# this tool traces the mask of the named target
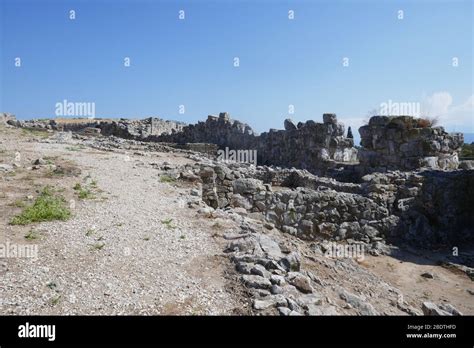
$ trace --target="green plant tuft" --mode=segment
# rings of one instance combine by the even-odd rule
[[[13,218],[10,223],[12,225],[25,225],[36,222],[59,220],[66,220],[71,217],[71,212],[67,206],[63,197],[59,195],[55,195],[49,187],[45,187],[32,205],[26,207],[21,214],[18,215]]]
[[[172,183],[176,182],[176,179],[175,178],[165,174],[166,175],[161,175],[160,178],[160,182],[165,183]]]

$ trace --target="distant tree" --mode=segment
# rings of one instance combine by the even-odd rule
[[[350,125],[348,128],[347,134],[347,138],[352,138],[352,139],[354,138],[352,132]]]
[[[464,143],[466,144],[463,144],[461,152],[459,155],[461,159],[474,159],[474,142],[470,144]]]

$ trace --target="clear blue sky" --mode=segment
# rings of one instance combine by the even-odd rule
[[[399,102],[421,102],[427,98],[453,118],[446,119],[447,129],[474,132],[473,117],[469,101],[473,94],[473,5],[471,0],[358,1],[354,0],[308,1],[198,1],[44,1],[1,0],[1,111],[11,112],[22,118],[54,116],[55,104],[65,99],[75,102],[95,102],[97,117],[138,117],[155,116],[189,122],[205,119],[207,115],[227,111],[235,118],[248,123],[259,132],[272,128],[282,128],[290,104],[295,105],[294,121],[321,120],[324,112],[335,112],[342,121],[356,129],[368,112],[388,100]],[[453,102],[437,102],[429,97],[439,92],[448,93]],[[131,68],[123,67],[123,57],[131,57]],[[233,57],[240,57],[240,68],[233,67]],[[178,12],[185,9],[186,20],[178,20]],[[68,16],[71,9],[76,10],[76,20],[70,20]],[[14,67],[15,57],[21,57],[22,67]],[[452,67],[452,57],[459,57],[459,67]],[[289,9],[295,10],[295,20],[288,20]],[[404,10],[404,20],[397,19],[398,10]],[[349,67],[343,67],[341,60],[349,57]],[[185,104],[186,114],[179,114],[178,107]]]

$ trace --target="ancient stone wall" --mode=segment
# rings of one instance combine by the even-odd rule
[[[153,140],[158,141],[181,143],[212,143],[221,147],[228,147],[234,149],[246,149],[255,148],[256,144],[256,137],[251,127],[236,120],[230,119],[227,113],[221,113],[219,117],[210,115],[205,122],[200,121],[196,124],[192,124],[185,127],[179,132],[171,134],[165,134],[158,137],[154,137]]]
[[[311,120],[304,123],[300,123],[296,126],[289,120],[285,120],[285,130],[270,130],[270,132],[263,133],[259,138],[257,149],[260,156],[260,164],[273,165],[279,165],[287,167],[295,167],[310,170],[316,172],[334,166],[335,162],[353,162],[357,160],[357,151],[353,146],[353,139],[344,137],[344,125],[337,122],[336,114],[323,114],[323,123],[317,123]]]
[[[181,131],[186,124],[180,122],[164,120],[159,118],[154,118],[150,117],[142,120],[136,120],[122,119],[118,120],[106,119],[57,119],[35,120],[27,120],[29,121],[11,119],[8,123],[19,127],[50,129],[64,131],[81,132],[87,128],[99,128],[102,135],[115,136],[127,139],[143,140],[155,136]]]
[[[149,118],[141,120],[83,120],[76,122],[71,121],[60,123],[55,120],[37,121],[7,121],[11,124],[21,127],[35,127],[79,132],[85,128],[98,127],[103,135],[111,135],[128,139],[183,144],[195,143],[204,144],[215,144],[221,149],[256,151],[257,164],[305,169],[315,174],[332,176],[341,180],[353,181],[367,173],[391,170],[412,170],[420,168],[445,169],[455,169],[459,166],[458,153],[463,143],[462,133],[449,134],[441,127],[431,127],[427,120],[405,116],[375,116],[370,119],[369,124],[359,129],[362,147],[359,152],[353,145],[353,139],[344,136],[344,125],[338,122],[335,114],[323,114],[323,123],[317,123],[311,120],[295,124],[288,118],[284,123],[285,130],[272,129],[257,136],[247,124],[231,119],[227,113],[221,113],[218,117],[209,115],[206,121],[191,125],[173,121],[167,121],[157,118]]]
[[[214,164],[200,166],[197,172],[203,182],[202,198],[205,203],[215,208],[231,207],[241,209],[250,214],[261,214],[267,221],[283,231],[305,239],[313,240],[318,238],[335,240],[350,239],[368,243],[374,243],[384,240],[397,241],[423,247],[442,246],[474,241],[474,216],[471,211],[474,204],[474,170],[447,171],[427,170],[407,172],[393,171],[385,173],[374,173],[363,176],[361,184],[342,183],[332,179],[319,177],[300,170],[281,170],[281,175],[267,167],[252,168]],[[272,186],[275,177],[280,184],[290,187]]]
[[[398,223],[398,217],[389,214],[388,209],[370,199],[359,194],[337,191],[322,185],[317,190],[300,187],[294,190],[286,189],[274,191],[270,184],[265,184],[257,179],[246,177],[238,170],[232,170],[222,164],[213,166],[202,166],[199,173],[203,183],[202,194],[203,201],[215,208],[222,208],[228,206],[244,209],[250,213],[262,213],[266,220],[285,232],[295,235],[300,238],[313,240],[318,238],[331,239],[349,239],[360,240],[368,243],[378,241],[385,235],[389,235]]]
[[[180,122],[164,120],[159,118],[154,118],[150,117],[142,120],[134,120],[122,119],[118,121],[106,122],[102,122],[97,126],[100,128],[103,135],[112,135],[130,139],[144,140],[151,137],[180,131],[184,128],[186,124]]]
[[[411,244],[416,244],[423,247],[430,245],[452,246],[457,245],[460,249],[463,242],[474,242],[474,216],[473,212],[474,202],[474,170],[444,171],[434,170],[432,171],[424,171],[419,174],[422,178],[422,184],[414,197],[404,200],[401,215],[401,223],[397,232],[399,237]],[[402,206],[399,200],[397,205]]]
[[[394,117],[384,116],[375,116],[370,119],[369,124],[359,128],[362,148],[359,152],[359,159],[361,166],[379,171],[390,169],[412,170],[423,167],[438,169],[456,169],[459,163],[457,153],[463,143],[463,135],[459,133],[449,134],[441,127],[430,127],[426,120],[414,118],[409,116],[398,116]]]
[[[153,138],[153,140],[158,141],[183,143],[200,142],[207,142],[216,144],[221,148],[227,147],[234,150],[257,150],[257,164],[262,164],[302,168],[315,172],[322,173],[337,162],[353,162],[357,160],[357,151],[353,146],[353,139],[344,137],[344,126],[338,122],[335,114],[323,114],[324,123],[317,123],[311,120],[304,123],[299,122],[297,126],[289,119],[285,120],[285,130],[271,130],[260,135],[256,135],[248,125],[230,119],[227,113],[221,113],[219,117],[209,116],[206,122],[200,122],[183,128],[182,132],[178,132]]]

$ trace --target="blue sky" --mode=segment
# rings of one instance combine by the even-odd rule
[[[155,116],[189,122],[205,119],[207,115],[227,111],[232,117],[248,123],[258,132],[283,127],[283,120],[290,116],[294,121],[321,120],[323,112],[335,112],[343,123],[357,129],[367,117],[369,111],[380,107],[382,102],[417,102],[432,114],[439,117],[448,130],[474,132],[473,97],[473,8],[471,0],[421,0],[399,1],[390,0],[274,1],[265,0],[202,1],[44,1],[1,0],[1,71],[0,110],[16,114],[18,118],[53,117],[56,103],[63,101],[95,103],[97,117],[124,117],[135,118]],[[76,20],[69,20],[69,10],[76,10]],[[185,20],[178,20],[179,10],[185,10]],[[124,67],[124,57],[130,57],[131,67]],[[240,67],[234,67],[234,57],[240,58]],[[21,67],[15,67],[16,57],[21,57]],[[288,10],[294,10],[294,20],[288,18]],[[343,67],[343,57],[349,58],[349,66]],[[185,114],[179,114],[179,105],[185,105]],[[458,67],[452,67],[453,56],[458,59]],[[294,114],[289,114],[289,105],[294,105]],[[403,10],[403,19],[399,19],[399,10]]]

